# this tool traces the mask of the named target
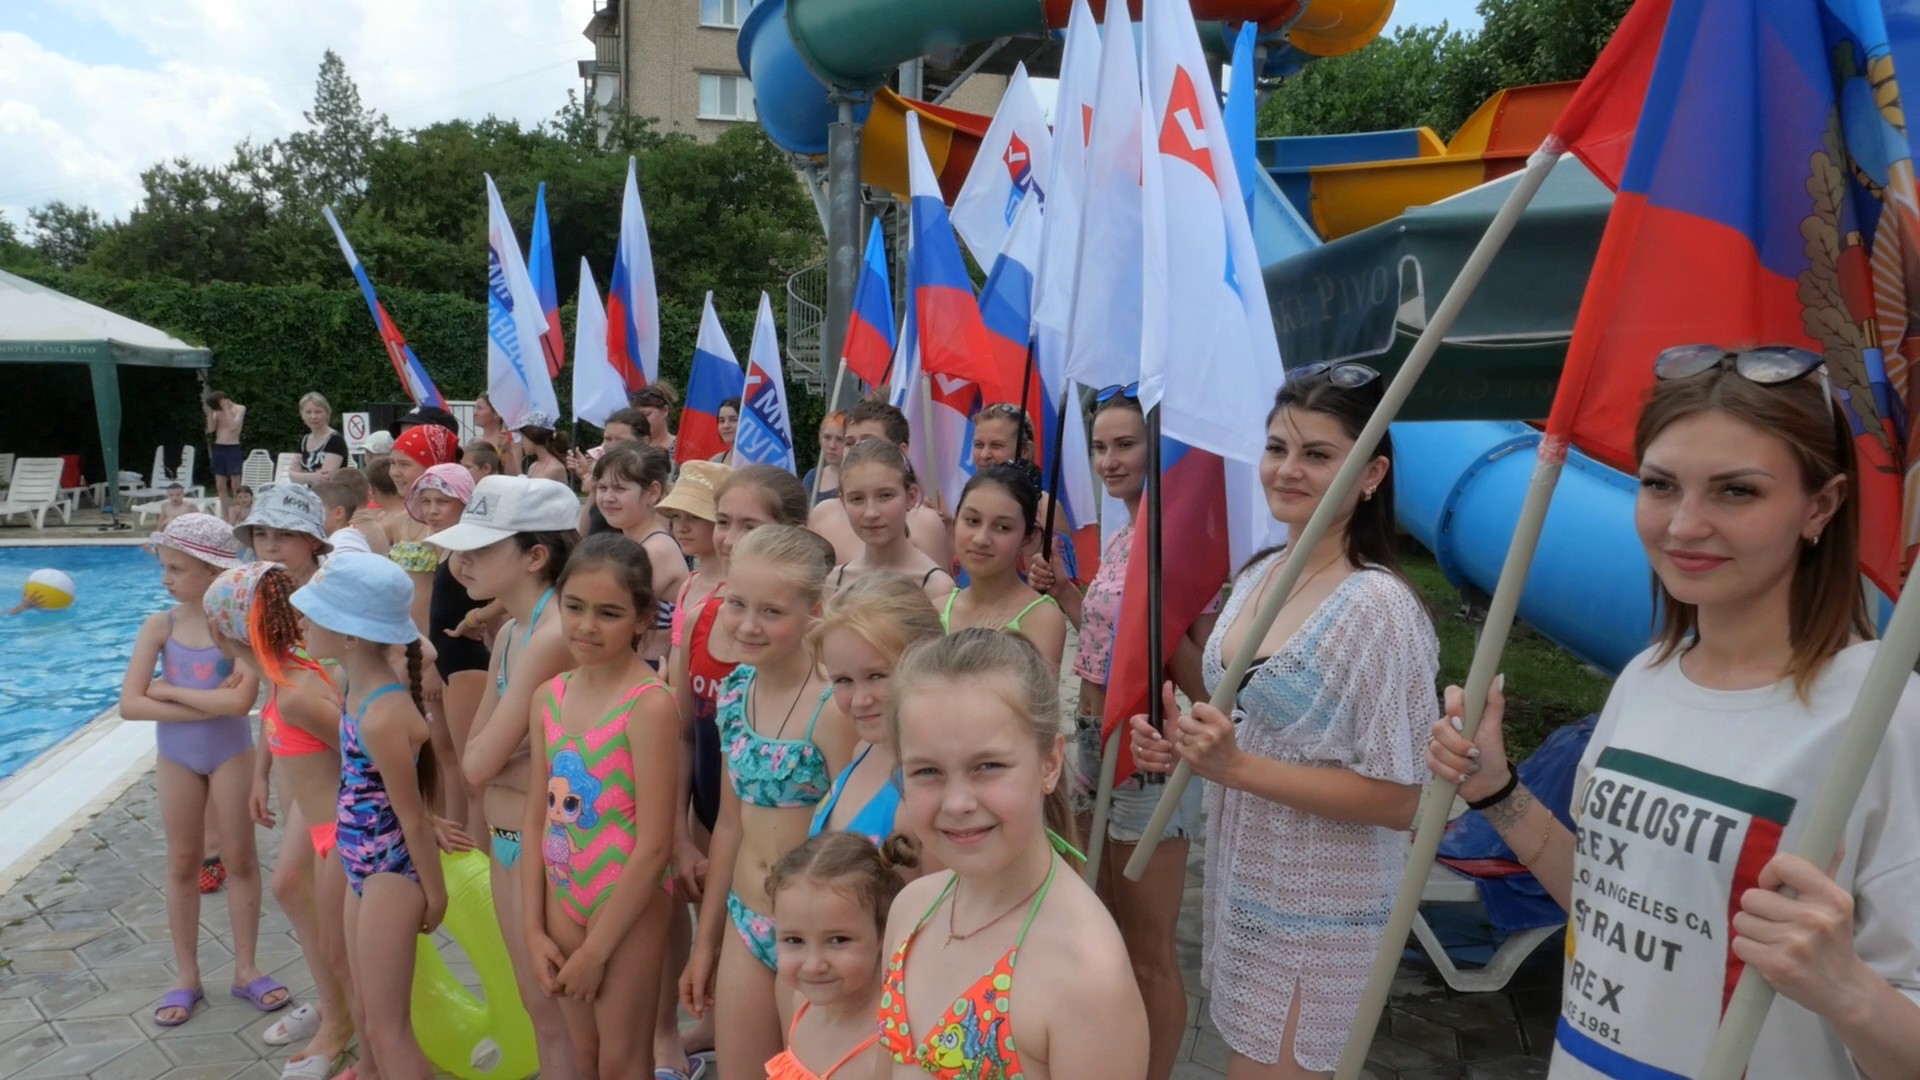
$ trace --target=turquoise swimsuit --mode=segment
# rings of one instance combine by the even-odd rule
[[[846,826],[844,831],[864,837],[878,847],[893,833],[902,793],[896,777],[889,777]],[[809,829],[809,837],[820,834],[826,827],[850,777],[874,748],[869,744],[836,778],[831,793],[817,808]]]
[[[490,826],[491,840],[491,852],[504,868],[512,870],[520,856],[522,844],[522,832]],[[548,587],[539,598],[519,642],[521,650],[527,646],[547,605],[554,596],[554,590]],[[496,693],[503,696],[508,686],[509,648],[511,639],[501,644],[500,664],[496,674]]]
[[[717,703],[717,722],[734,792],[743,803],[774,809],[802,808],[817,805],[832,788],[825,752],[812,742],[813,731],[832,691],[822,691],[802,739],[769,738],[754,730],[746,714],[747,694],[756,673],[752,666],[740,665],[722,681]],[[728,913],[745,945],[770,971],[777,968],[773,919],[747,908],[732,891],[727,898]]]

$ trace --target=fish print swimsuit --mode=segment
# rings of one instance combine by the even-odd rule
[[[366,878],[382,873],[399,874],[417,883],[419,876],[407,847],[401,825],[392,807],[381,772],[365,749],[359,732],[368,707],[378,698],[403,689],[395,682],[374,689],[364,697],[357,713],[350,713],[343,707],[341,721],[342,777],[337,806],[336,825],[337,851],[354,895],[360,895]]]
[[[912,943],[953,892],[957,878],[950,878],[944,889],[893,954],[885,974],[879,1011],[880,1045],[898,1064],[915,1065],[940,1080],[1017,1080],[1024,1072],[1013,1040],[1010,1013],[1010,995],[1017,955],[1046,897],[1061,861],[1055,859],[1029,910],[1013,945],[985,974],[949,1005],[925,1040],[916,1043],[910,1031],[905,990],[905,964]]]
[[[746,701],[756,670],[750,665],[740,665],[722,683],[718,704],[718,724],[734,792],[743,803],[774,809],[808,808],[820,802],[831,789],[831,776],[824,752],[811,739],[822,709],[831,698],[831,689],[821,692],[803,737],[797,740],[763,736],[753,728],[747,716]],[[777,969],[773,918],[748,909],[732,890],[727,897],[728,914],[748,950],[770,970]]]
[[[548,881],[562,910],[583,928],[611,895],[637,842],[634,760],[625,721],[644,693],[667,688],[658,679],[634,686],[582,734],[571,734],[562,727],[561,706],[572,673],[565,673],[549,683],[551,694],[543,722],[549,772],[546,798],[548,827],[541,848]]]

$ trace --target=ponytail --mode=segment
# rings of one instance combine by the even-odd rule
[[[424,805],[431,806],[438,801],[438,771],[435,753],[429,740],[416,757],[416,782]],[[420,640],[416,639],[406,644],[408,690],[414,706],[424,720],[426,715],[423,691],[423,650]]]

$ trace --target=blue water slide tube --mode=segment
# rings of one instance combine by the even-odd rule
[[[776,146],[791,153],[817,157],[827,154],[828,126],[837,119],[837,107],[829,96],[829,88],[804,64],[789,32],[786,16],[787,0],[759,0],[742,24],[738,37],[738,59],[753,85],[758,120]],[[864,101],[855,108],[855,122],[864,124],[871,106]]]
[[[1634,528],[1635,481],[1630,477],[1572,451],[1562,473],[1519,606],[1518,617],[1583,660],[1612,675],[1649,644],[1654,628],[1650,568]],[[1434,554],[1449,582],[1491,594],[1505,559],[1534,468],[1541,434],[1527,425],[1508,421],[1400,423],[1392,426],[1398,515],[1402,527]]]

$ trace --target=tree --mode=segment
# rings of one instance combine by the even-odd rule
[[[21,272],[46,268],[46,262],[37,249],[23,241],[16,226],[6,215],[4,210],[0,210],[0,269]]]
[[[291,134],[276,146],[288,161],[303,204],[316,207],[323,204],[339,205],[365,195],[370,169],[370,159],[377,146],[397,134],[384,113],[363,107],[361,96],[340,57],[329,48],[323,55],[317,79],[314,106],[303,114],[312,129]]]
[[[83,262],[98,241],[105,222],[93,208],[70,204],[57,200],[28,211],[28,217],[36,237],[34,246],[47,261],[62,269],[71,269]]]
[[[1449,138],[1477,107],[1501,88],[1582,79],[1630,6],[1632,0],[1479,0],[1482,30],[1470,35],[1445,27],[1406,27],[1347,56],[1318,61],[1284,83],[1268,101],[1259,118],[1262,135],[1334,134],[1426,126]]]

